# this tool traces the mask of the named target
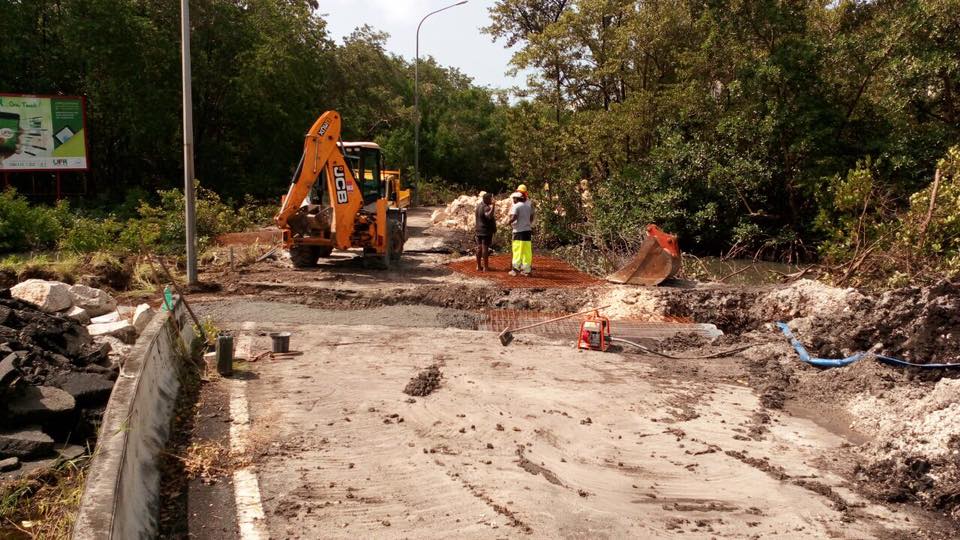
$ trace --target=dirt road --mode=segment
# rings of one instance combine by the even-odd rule
[[[179,533],[196,538],[662,538],[950,538],[952,524],[908,505],[886,505],[859,494],[850,474],[855,434],[762,405],[738,358],[701,363],[664,361],[618,353],[578,352],[566,341],[523,334],[508,348],[501,347],[494,332],[479,331],[467,305],[491,307],[482,284],[447,275],[435,254],[416,254],[405,271],[363,273],[343,260],[310,272],[260,270],[242,276],[235,294],[202,297],[197,309],[236,334],[238,358],[259,360],[240,363],[233,378],[212,377],[203,388],[193,428],[193,444],[217,449],[218,464],[209,475],[189,482]],[[409,381],[431,365],[442,372],[441,385],[429,395],[412,397],[403,392]],[[273,359],[264,355],[274,331],[291,332],[291,348],[303,354]],[[578,290],[555,296],[549,290],[533,292],[560,306]],[[513,292],[502,290],[496,298],[516,299]],[[352,272],[362,273],[363,279],[351,282]],[[450,296],[434,295],[439,286]]]
[[[621,355],[576,352],[567,345],[527,339],[504,350],[490,333],[372,326],[247,325],[248,331],[292,330],[292,342],[306,354],[287,360],[257,362],[244,386],[250,412],[249,443],[271,538],[389,537],[504,537],[529,533],[539,537],[598,538],[658,537],[684,532],[705,537],[873,538],[891,529],[910,530],[906,515],[892,513],[849,492],[841,479],[822,467],[823,458],[839,450],[844,441],[807,421],[779,414],[764,423],[770,430],[761,441],[749,437],[759,427],[757,398],[745,387],[692,381],[672,381],[651,377],[653,368]],[[430,396],[413,398],[401,392],[410,378],[432,363],[444,373],[441,387]],[[253,353],[268,348],[268,338],[253,337]]]

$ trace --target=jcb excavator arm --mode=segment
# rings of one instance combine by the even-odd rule
[[[326,171],[326,192],[333,210],[332,227],[334,246],[339,249],[349,249],[351,245],[351,236],[354,231],[356,215],[363,206],[363,197],[359,187],[338,145],[341,131],[341,117],[336,111],[329,111],[321,115],[306,134],[302,161],[278,213],[274,219],[279,228],[285,231],[285,239],[290,228],[288,221],[298,210],[322,172]]]

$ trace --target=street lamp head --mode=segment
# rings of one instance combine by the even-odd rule
[[[419,133],[420,129],[419,96],[419,36],[421,27],[426,19],[433,15],[468,3],[468,0],[462,0],[426,14],[420,21],[417,27],[416,36],[414,74],[414,108],[415,112],[414,131],[414,144],[415,148],[414,155],[414,163],[416,187],[414,193],[414,205],[419,204],[420,184],[419,159]]]

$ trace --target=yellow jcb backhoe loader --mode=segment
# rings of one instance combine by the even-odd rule
[[[388,265],[399,260],[406,238],[406,207],[410,191],[401,191],[399,173],[385,174],[380,148],[375,143],[345,143],[340,140],[341,116],[335,111],[327,111],[317,119],[306,135],[303,154],[291,185],[274,220],[283,233],[283,244],[289,251],[294,266],[301,268],[314,266],[320,257],[329,256],[333,249],[363,248],[365,258],[378,258]]]

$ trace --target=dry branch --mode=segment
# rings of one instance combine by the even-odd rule
[[[932,188],[928,210],[920,228],[918,244],[918,248],[922,249],[924,247],[928,228],[935,208],[941,176],[941,172],[939,168],[935,171],[935,176]]]

